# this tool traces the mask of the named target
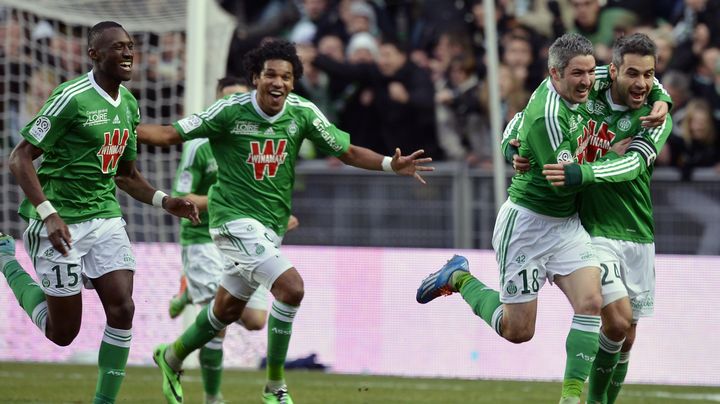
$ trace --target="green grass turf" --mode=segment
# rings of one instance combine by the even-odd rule
[[[431,404],[472,403],[558,403],[560,383],[492,381],[351,375],[340,375],[316,372],[290,371],[285,375],[294,399],[297,404],[363,404],[426,403]],[[0,363],[0,403],[90,403],[96,380],[95,366],[22,363]],[[690,387],[643,385],[628,385],[623,391],[621,403],[635,404],[706,403],[720,403],[720,387]],[[130,367],[117,403],[163,403],[160,374],[155,368]],[[229,404],[260,403],[260,392],[264,382],[264,372],[230,370],[225,373],[223,392]],[[188,370],[184,377],[185,404],[202,403],[203,395],[199,370]]]

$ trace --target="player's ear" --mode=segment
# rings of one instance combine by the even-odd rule
[[[617,77],[617,72],[618,74],[617,68],[612,62],[609,66],[609,72],[611,81],[615,81]]]
[[[95,60],[97,59],[97,51],[95,48],[91,47],[87,49],[87,54],[90,59],[94,61]]]
[[[257,74],[253,74],[252,77],[252,81],[253,87],[257,88],[258,80],[259,82],[259,75]]]

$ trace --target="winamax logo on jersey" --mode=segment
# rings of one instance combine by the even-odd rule
[[[598,127],[597,122],[593,120],[589,120],[587,124],[583,129],[583,134],[577,138],[578,146],[576,153],[578,163],[593,162],[604,155],[610,148],[616,136],[614,132],[610,130],[607,122],[602,122]]]
[[[110,131],[104,133],[104,144],[100,149],[97,154],[101,159],[101,171],[106,174],[114,172],[117,167],[119,160],[125,149],[129,135],[129,130],[124,128],[121,135],[120,129],[116,128],[111,135]]]
[[[260,150],[260,141],[251,141],[250,144],[251,151],[248,156],[247,163],[253,166],[255,180],[262,181],[266,175],[271,178],[275,177],[279,166],[285,163],[287,155],[286,150],[287,139],[278,139],[276,148],[274,139],[266,139],[262,150]]]

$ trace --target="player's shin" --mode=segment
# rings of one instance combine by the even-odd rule
[[[488,287],[468,273],[463,273],[458,276],[458,278],[454,284],[464,299],[471,307],[474,313],[480,317],[500,335],[502,335],[500,325],[502,316],[500,312],[502,305],[500,301],[498,292]]]
[[[201,348],[199,354],[199,359],[203,384],[206,396],[211,397],[215,397],[219,394],[222,381],[223,367],[223,343],[224,337],[218,335]]]
[[[625,378],[628,371],[630,352],[621,352],[619,359],[611,378],[610,383],[607,389],[607,404],[614,404],[624,383]]]
[[[586,380],[589,374],[599,346],[598,337],[600,326],[600,316],[584,315],[575,314],[573,317],[572,325],[566,341],[566,365],[563,383],[562,393],[562,397],[580,397]]]
[[[228,326],[216,318],[212,310],[213,302],[203,308],[198,314],[194,323],[188,327],[185,331],[171,346],[172,349],[168,349],[165,358],[170,366],[179,370],[181,366],[177,366],[192,352],[201,347],[210,341],[223,329]]]
[[[592,367],[589,380],[588,403],[606,403],[605,395],[609,385],[616,366],[620,357],[620,352],[624,339],[620,341],[613,341],[601,331],[599,339],[599,349]]]
[[[292,323],[299,307],[286,304],[276,300],[273,302],[268,321],[267,371],[268,387],[270,391],[280,388],[285,384],[284,379],[284,366],[291,337],[292,331]]]
[[[100,348],[98,359],[98,379],[93,404],[114,404],[125,375],[125,369],[127,362],[132,336],[132,330],[117,329],[106,325]]]

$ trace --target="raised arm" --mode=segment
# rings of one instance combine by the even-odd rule
[[[30,202],[34,205],[45,225],[49,239],[54,248],[64,256],[68,256],[68,251],[71,247],[71,236],[68,227],[49,202],[43,191],[36,171],[32,162],[43,154],[43,150],[23,139],[14,149],[10,156],[10,170],[21,188]]]
[[[418,150],[408,156],[403,156],[399,148],[396,148],[395,154],[392,158],[384,156],[369,149],[351,144],[347,151],[338,158],[345,163],[345,164],[369,170],[393,172],[399,175],[408,176],[412,176],[425,185],[427,183],[420,174],[420,172],[427,171],[434,171],[434,167],[431,167],[423,165],[432,161],[431,157],[419,158],[425,150]]]
[[[182,138],[175,128],[171,125],[142,124],[137,127],[137,141],[140,143],[164,147],[172,145],[179,144],[183,142]]]
[[[138,170],[134,160],[121,160],[119,164],[115,180],[116,185],[135,199],[142,202],[163,208],[168,212],[176,216],[190,219],[195,224],[199,223],[198,210],[197,206],[187,200],[169,196],[151,186]]]

